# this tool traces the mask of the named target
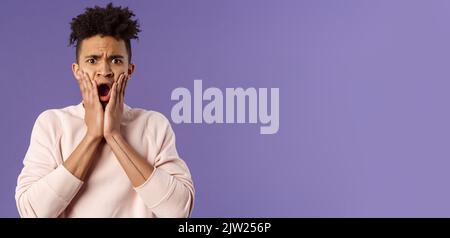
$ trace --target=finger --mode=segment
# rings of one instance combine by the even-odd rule
[[[88,73],[83,71],[83,75],[84,75],[86,79],[90,79],[90,78]]]
[[[90,91],[90,83],[88,82],[88,78],[87,73],[86,73],[82,71],[80,73],[80,88],[83,100],[84,103],[88,103],[91,102]]]
[[[83,76],[81,79],[80,77],[80,90],[82,95],[83,101],[83,102],[87,102],[88,98],[88,91],[85,79],[84,78]]]
[[[91,100],[92,94],[91,96],[92,92],[92,85],[87,76],[85,72],[83,75],[83,80],[85,88],[86,95],[89,100]]]
[[[88,89],[88,87],[85,75],[84,76],[84,72],[81,76],[81,82],[83,86],[84,90],[85,93]]]
[[[125,91],[127,84],[128,81],[130,77],[129,75],[126,75],[124,81],[124,91]]]
[[[127,77],[125,81],[125,83],[123,95],[125,96],[125,93],[127,86],[128,81],[132,78],[131,77],[130,75],[127,75]]]
[[[96,87],[94,82],[96,81],[92,79],[91,79],[87,73],[86,72],[85,76],[88,87],[88,89],[90,93],[90,94],[93,98],[95,100],[97,96],[98,99],[98,96],[97,87]]]
[[[86,90],[82,79],[80,77],[79,86],[81,95],[84,100],[85,94],[85,92]]]
[[[93,93],[95,96],[98,92],[95,80],[90,79],[89,81],[91,86],[91,88],[93,92]]]
[[[100,98],[98,92],[98,86],[96,81],[94,80],[92,80],[94,90],[93,91],[93,96],[95,101],[97,105],[97,106],[101,105]]]
[[[123,75],[121,80],[121,84],[119,96],[119,103],[122,104],[123,102],[123,95],[125,87],[126,75]]]
[[[116,102],[117,88],[117,82],[114,82],[112,87],[111,90],[111,95],[110,100],[108,104],[109,105],[111,105],[111,107],[114,107]]]
[[[118,97],[120,97],[120,90],[122,79],[122,73],[118,78],[118,79],[116,83],[116,87],[114,91],[115,91],[115,103],[119,101]]]
[[[94,80],[92,80],[92,85],[94,89],[93,92],[95,97],[96,96],[98,99],[98,89],[97,91],[98,87],[97,82]]]
[[[86,72],[85,75],[85,80],[87,88],[87,93],[89,97],[92,102],[96,102],[99,101],[98,93],[97,90],[97,86],[96,88],[94,80],[90,79],[89,75]]]
[[[119,105],[121,105],[123,103],[123,99],[124,83],[126,78],[125,73],[122,77],[120,85],[120,89],[118,97],[119,101]]]
[[[125,100],[125,92],[127,89],[127,85],[128,81],[130,78],[130,76],[129,75],[125,75],[125,77],[123,81],[122,97],[122,104]]]
[[[125,75],[121,74],[119,77],[118,82],[118,95],[119,97],[122,90],[122,86],[123,86],[122,84],[123,80],[123,76]]]
[[[127,83],[129,77],[128,75],[124,75],[122,86],[122,91],[120,97],[120,102],[122,105],[124,101],[124,97]]]
[[[80,86],[80,90],[82,86],[82,82],[81,73],[79,72],[77,72],[75,77],[79,86]]]
[[[85,82],[86,84],[86,77],[84,72],[81,72],[80,74],[81,78],[80,76],[80,81],[82,82],[84,86],[86,86]]]
[[[85,78],[87,83],[89,87],[89,89],[92,89],[93,85],[92,81],[89,76],[88,73],[83,74],[85,75]]]

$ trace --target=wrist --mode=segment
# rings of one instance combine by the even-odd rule
[[[83,138],[89,142],[93,143],[97,143],[101,142],[101,141],[103,138],[103,136],[94,135],[87,133],[86,133],[85,137]]]
[[[107,142],[113,140],[115,138],[117,138],[121,136],[122,135],[118,132],[109,132],[111,133],[106,133],[105,132],[104,137]]]

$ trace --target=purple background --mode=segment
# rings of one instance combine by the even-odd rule
[[[136,75],[128,86],[127,105],[160,111],[170,119],[170,109],[175,103],[170,100],[170,92],[177,87],[186,87],[193,91],[193,79],[203,79],[203,87],[257,87],[280,87],[280,131],[274,135],[259,135],[259,124],[173,124],[179,153],[189,166],[195,183],[196,195],[193,217],[371,217],[450,216],[450,111],[450,1],[385,0],[381,1],[261,1],[257,0],[189,1],[160,1],[114,2],[127,5],[137,13],[143,29],[139,42],[133,44],[134,61],[137,66]],[[45,109],[62,107],[80,102],[79,90],[70,70],[74,57],[74,48],[68,47],[69,21],[87,6],[93,6],[93,1],[2,1],[0,9],[0,100],[2,107],[0,130],[0,217],[17,217],[14,195],[16,181],[28,143],[34,120]],[[104,6],[106,1],[95,1]]]

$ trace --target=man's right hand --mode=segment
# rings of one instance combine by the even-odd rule
[[[102,105],[99,99],[97,88],[97,84],[95,80],[91,79],[87,73],[80,70],[77,79],[79,85],[83,100],[83,104],[85,109],[85,115],[84,119],[87,127],[87,135],[88,135],[95,139],[99,139],[103,138],[103,134],[104,112]]]

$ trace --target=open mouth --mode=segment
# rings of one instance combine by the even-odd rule
[[[110,89],[109,85],[105,84],[102,84],[98,86],[98,92],[100,100],[100,101],[105,102],[109,101],[110,95]]]

